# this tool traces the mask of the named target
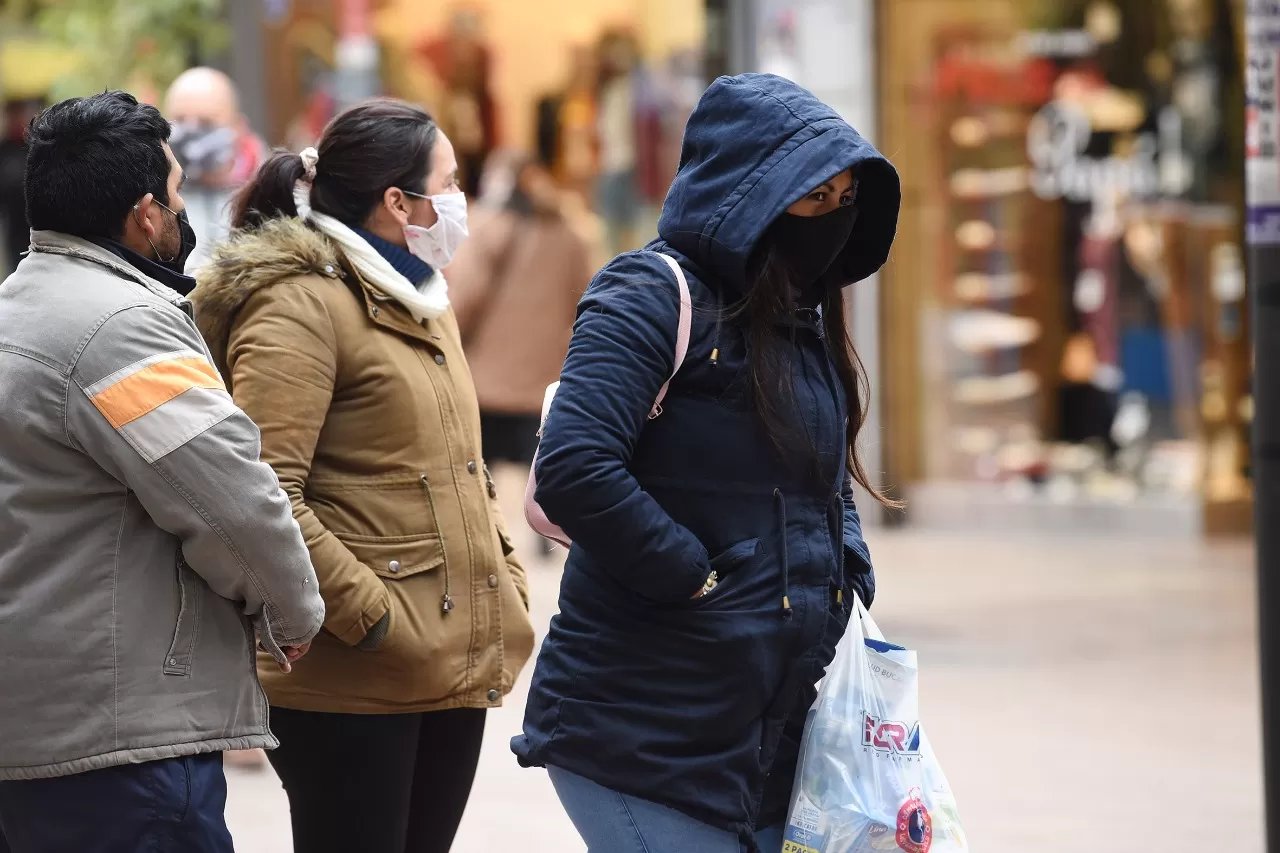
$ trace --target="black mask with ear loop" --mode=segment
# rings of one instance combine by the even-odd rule
[[[156,262],[161,265],[179,274],[185,274],[185,266],[187,261],[197,245],[197,236],[189,221],[186,210],[175,212],[165,204],[155,201],[164,209],[174,215],[179,227],[180,235],[180,246],[176,255],[170,259],[164,259],[149,236],[148,241],[156,255]],[[140,205],[136,204],[132,207],[137,214]]]

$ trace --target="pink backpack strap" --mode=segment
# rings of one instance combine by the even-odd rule
[[[660,389],[649,416],[650,420],[656,418],[662,414],[661,404],[667,393],[672,380],[679,371],[687,354],[691,336],[692,316],[692,300],[686,277],[678,262],[673,257],[655,252],[665,261],[674,274],[678,285],[680,302],[676,344],[672,374]]]

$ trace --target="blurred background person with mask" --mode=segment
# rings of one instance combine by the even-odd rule
[[[29,230],[25,208],[24,179],[27,150],[25,135],[29,122],[43,109],[40,99],[14,99],[4,103],[3,121],[0,125],[0,223],[3,242],[0,246],[0,279],[9,273],[17,264],[20,255],[27,250],[29,242]]]
[[[499,464],[499,493],[519,496],[534,454],[545,387],[556,380],[566,354],[577,305],[594,272],[593,253],[585,232],[564,208],[561,192],[547,169],[526,156],[518,155],[499,165],[492,157],[489,169],[506,169],[510,181],[493,181],[494,191],[471,216],[471,234],[447,270],[451,297],[481,408],[482,441],[488,461]]]
[[[240,109],[236,89],[228,76],[212,68],[196,67],[181,74],[168,89],[164,104],[164,115],[173,123],[172,144],[175,155],[184,166],[188,179],[184,194],[187,200],[190,220],[198,238],[198,248],[188,262],[188,272],[197,269],[206,262],[215,246],[228,236],[230,225],[229,203],[234,191],[249,179],[266,156],[267,150],[262,140],[253,133]]]

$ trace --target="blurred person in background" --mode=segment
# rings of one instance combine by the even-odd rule
[[[599,47],[600,70],[598,104],[599,169],[595,187],[595,206],[607,224],[610,253],[617,254],[639,247],[637,233],[646,200],[660,200],[666,188],[660,177],[662,110],[658,88],[641,61],[639,46],[630,28],[614,28],[602,34]]]
[[[541,162],[550,169],[560,186],[579,195],[585,201],[592,200],[592,188],[599,170],[598,85],[598,52],[595,45],[581,32],[575,32],[568,39],[569,71],[566,81],[559,90],[540,99],[537,106],[536,134],[538,155]]]
[[[0,289],[0,582],[0,829],[12,853],[179,851],[231,853],[221,751],[275,746],[253,662],[255,635],[278,673],[288,672],[320,629],[324,610],[306,546],[274,472],[259,460],[259,431],[228,395],[189,312],[183,263],[194,245],[182,198],[183,172],[167,143],[171,128],[158,111],[119,91],[60,102],[31,124],[26,189],[32,249]]]
[[[352,107],[332,119],[316,149],[273,154],[232,205],[235,236],[214,254],[194,295],[197,320],[235,399],[263,429],[262,458],[273,466],[291,499],[316,569],[329,615],[310,655],[289,680],[277,678],[263,658],[260,670],[283,747],[270,756],[289,798],[295,853],[444,853],[452,843],[473,783],[487,713],[511,688],[533,647],[525,574],[514,555],[482,454],[479,410],[442,269],[450,263],[467,233],[467,209],[451,144],[425,110],[399,101],[378,99]]]
[[[854,482],[877,495],[854,452],[865,413],[865,379],[850,338],[841,290],[883,266],[894,236],[901,196],[896,170],[830,108],[790,81],[765,74],[720,79],[707,90],[686,128],[682,166],[668,194],[652,251],[623,254],[598,273],[580,305],[564,369],[539,445],[536,498],[547,517],[573,539],[555,615],[534,672],[522,735],[511,743],[522,764],[547,767],[561,801],[591,853],[779,851],[805,719],[857,598],[871,606],[875,580],[853,500]],[[690,281],[693,321],[688,352],[656,419],[649,417],[659,391],[671,377],[677,344],[679,297],[670,267],[655,252],[676,258]]]
[[[171,142],[175,154],[184,165],[189,180],[185,192],[189,217],[198,238],[197,248],[189,261],[188,271],[193,272],[205,263],[214,247],[226,238],[230,229],[230,201],[236,189],[252,175],[267,155],[266,145],[249,128],[247,118],[241,113],[235,85],[225,73],[211,68],[197,66],[182,73],[169,87],[164,100],[164,114],[174,125]]]
[[[509,165],[515,179],[501,202],[480,207],[471,220],[471,235],[447,270],[451,296],[479,401],[484,448],[489,462],[518,466],[524,478],[534,455],[545,388],[557,379],[567,350],[576,307],[594,271],[589,243],[562,212],[561,193],[547,169],[530,159],[521,156]]]
[[[29,243],[29,228],[25,209],[24,180],[27,152],[25,134],[30,121],[41,111],[43,104],[39,99],[17,99],[4,102],[3,124],[0,128],[0,226],[4,244],[0,246],[0,277],[16,266],[22,253],[27,250]]]
[[[441,37],[426,41],[418,49],[440,81],[442,91],[441,126],[453,143],[459,164],[461,186],[468,197],[478,197],[484,165],[498,143],[498,105],[492,94],[492,53],[484,41],[480,14],[473,6],[464,5],[452,12],[447,32]]]

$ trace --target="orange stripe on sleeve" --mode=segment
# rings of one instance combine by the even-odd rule
[[[225,390],[225,386],[212,366],[206,359],[197,357],[185,357],[158,362],[129,375],[90,398],[95,406],[116,430],[156,409],[192,388],[203,388]]]

